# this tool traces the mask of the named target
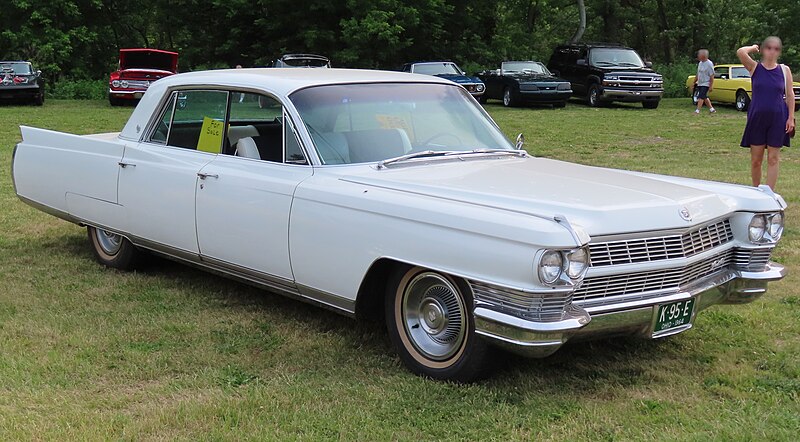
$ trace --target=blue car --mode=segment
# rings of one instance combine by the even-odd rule
[[[424,62],[406,63],[403,67],[403,72],[422,74],[435,76],[447,79],[456,83],[462,86],[474,97],[479,100],[485,91],[485,85],[478,77],[470,77],[454,63],[449,61],[430,61]]]

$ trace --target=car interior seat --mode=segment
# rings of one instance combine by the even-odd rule
[[[258,147],[255,141],[252,137],[246,137],[239,139],[236,145],[235,155],[241,157],[249,158],[254,159],[261,159],[259,152]]]

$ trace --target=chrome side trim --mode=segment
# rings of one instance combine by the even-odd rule
[[[15,156],[20,143],[16,143],[12,151],[11,164],[10,168],[11,170],[11,175],[12,185],[14,192],[18,195],[15,179],[14,172],[14,166]]]

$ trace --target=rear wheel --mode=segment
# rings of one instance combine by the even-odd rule
[[[735,107],[739,111],[743,112],[747,110],[749,106],[750,102],[750,98],[746,92],[742,90],[739,90],[736,95]]]
[[[477,379],[486,373],[489,349],[488,345],[476,335],[472,313],[473,298],[467,285],[446,275],[419,267],[404,266],[394,272],[387,287],[385,310],[387,328],[392,342],[404,364],[414,373],[436,379],[460,382],[467,382]]]
[[[134,268],[141,263],[144,252],[138,249],[124,237],[118,234],[90,226],[87,230],[89,239],[94,255],[98,262],[106,266],[123,270],[129,270]]]

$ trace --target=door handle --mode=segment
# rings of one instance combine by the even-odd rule
[[[136,167],[136,164],[125,162],[120,161],[118,164],[120,167],[125,168],[130,166],[131,167]]]
[[[214,174],[201,172],[198,172],[197,175],[199,178],[203,180],[207,178],[218,178],[219,176],[218,174]]]

